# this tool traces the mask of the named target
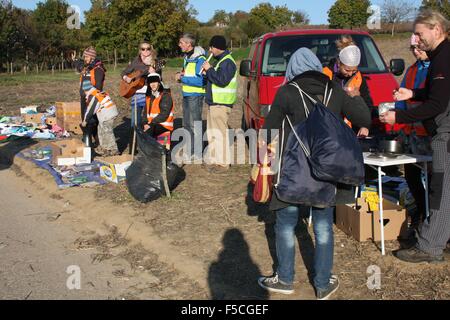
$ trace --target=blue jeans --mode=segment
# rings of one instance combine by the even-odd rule
[[[333,232],[333,215],[334,207],[323,209],[313,208],[312,213],[313,226],[315,238],[314,271],[314,285],[317,290],[326,290],[329,285],[333,264],[334,239]],[[295,228],[297,224],[300,210],[299,206],[292,205],[276,211],[276,224],[275,228],[276,238],[276,247],[278,262],[277,272],[280,280],[287,284],[292,284],[294,280],[295,270]]]
[[[183,96],[183,126],[189,133],[191,137],[191,145],[190,149],[192,155],[195,151],[200,152],[199,156],[201,157],[203,144],[202,127],[202,116],[204,96]],[[197,150],[194,149],[195,141],[197,145]],[[194,124],[198,121],[197,125]]]
[[[135,105],[135,101],[136,99],[137,107],[137,127],[140,127],[142,122],[142,116],[143,110],[146,106],[146,95],[144,94],[136,94],[132,97],[131,102],[131,126],[133,129],[135,122],[135,110],[134,112]]]

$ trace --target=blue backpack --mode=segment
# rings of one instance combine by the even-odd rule
[[[292,203],[309,204],[317,207],[330,206],[335,204],[336,183],[359,185],[364,182],[364,167],[362,150],[354,132],[339,118],[326,107],[331,97],[333,90],[328,91],[328,83],[324,95],[324,104],[318,102],[303,91],[296,82],[289,83],[298,89],[305,109],[306,120],[294,126],[288,116],[283,122],[283,133],[286,119],[292,129],[286,144],[286,151],[281,151],[282,158],[278,172],[278,182],[275,186],[276,193],[280,200]],[[305,96],[315,105],[310,113],[305,102]]]

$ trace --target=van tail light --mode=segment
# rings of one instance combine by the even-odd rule
[[[269,114],[271,107],[271,105],[268,105],[260,104],[260,117],[265,118]]]

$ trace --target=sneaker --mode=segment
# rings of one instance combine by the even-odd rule
[[[328,300],[332,294],[336,292],[339,287],[339,281],[337,276],[335,275],[330,276],[329,285],[328,289],[324,290],[317,290],[316,294],[317,298],[317,300]]]
[[[421,250],[416,247],[411,247],[413,248],[405,249],[401,249],[393,252],[394,256],[399,259],[406,262],[417,263],[424,262],[435,263],[441,262],[445,261],[443,255],[435,256],[429,254]]]
[[[288,295],[293,293],[294,291],[293,286],[288,284],[283,283],[278,279],[278,275],[276,273],[274,276],[268,277],[260,277],[258,280],[258,284],[263,288],[271,292],[274,292]]]
[[[107,150],[100,146],[99,146],[95,148],[94,149],[95,153],[100,156],[102,157],[107,155],[105,155],[107,152]]]

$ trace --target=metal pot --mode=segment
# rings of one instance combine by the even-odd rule
[[[380,152],[384,153],[388,153],[399,154],[403,153],[403,145],[400,141],[394,140],[381,140],[379,143],[379,148]]]

